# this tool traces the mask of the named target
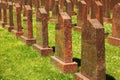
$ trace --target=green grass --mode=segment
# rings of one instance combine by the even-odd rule
[[[53,66],[50,62],[50,56],[46,57],[42,57],[38,52],[34,50],[32,46],[28,46],[23,43],[20,39],[15,37],[12,33],[10,33],[6,30],[0,27],[0,80],[74,80],[74,74],[65,74],[61,72]],[[115,78],[116,80],[120,80],[120,75],[119,77],[120,71],[120,62],[119,64],[120,58],[120,47],[115,47],[108,44],[106,39],[105,48],[106,46],[106,73],[111,76]],[[81,33],[73,30],[72,33],[72,43],[73,53],[73,57],[81,58]],[[49,45],[50,47],[55,46],[55,24],[50,22],[48,22],[49,24]],[[105,32],[109,32],[111,36],[111,24],[109,24],[105,23]],[[36,26],[35,19],[33,19],[34,27],[34,35],[36,38]],[[74,21],[72,22],[77,22],[75,21]],[[107,79],[109,80],[108,77]]]

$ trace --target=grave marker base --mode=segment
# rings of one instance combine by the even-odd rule
[[[117,38],[110,36],[108,38],[108,43],[109,43],[114,46],[120,46],[120,38]]]
[[[51,59],[51,63],[52,63],[59,69],[63,72],[66,73],[72,73],[77,72],[78,67],[76,62],[66,63],[57,58],[58,57],[52,56]]]
[[[1,22],[3,28],[8,24],[4,22],[3,22]]]
[[[8,26],[8,31],[10,32],[15,28],[13,26]]]
[[[28,45],[31,45],[36,43],[36,40],[33,38],[28,38],[24,36],[20,36],[23,41]]]
[[[75,80],[90,80],[88,78],[79,73],[75,73]]]
[[[5,27],[9,32],[13,31],[11,30],[15,28],[13,26],[5,25]]]
[[[44,48],[36,44],[34,44],[33,47],[43,56],[47,56],[53,53],[53,49],[51,48]]]
[[[104,22],[112,23],[112,18],[104,18],[106,17],[103,18]]]
[[[19,37],[24,34],[23,33],[22,31],[17,31],[13,29],[13,30],[10,31],[18,37]]]
[[[76,26],[73,27],[75,31],[80,32],[82,31],[82,27]]]

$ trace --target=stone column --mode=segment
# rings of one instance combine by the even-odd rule
[[[96,11],[95,12],[95,16],[99,22],[103,25],[103,6],[101,2],[99,1],[95,1],[94,8]]]
[[[59,20],[57,25],[56,26],[56,37],[55,41],[56,39],[55,48],[55,52],[56,50],[55,56],[52,56],[51,58],[51,62],[62,71],[66,73],[76,72],[77,70],[77,64],[76,62],[72,62],[72,25],[70,16],[65,12],[63,12],[59,14],[59,19],[57,20]]]
[[[120,46],[120,3],[119,3],[114,7],[113,11],[113,15],[112,26],[112,36],[109,36],[108,38],[108,42],[112,45],[116,46]]]
[[[50,49],[49,46],[48,42],[49,44],[48,39],[48,16],[46,11],[45,8],[39,8],[39,16],[36,16],[40,19],[37,20],[37,31],[36,35],[37,33],[36,40],[36,44],[33,45],[35,49],[37,49],[41,55],[46,56],[52,53],[53,52],[51,47]]]
[[[9,9],[8,13],[9,11],[9,15],[7,16],[9,16],[9,20],[8,31],[9,31],[12,32],[10,31],[14,28],[13,25],[14,27],[13,18],[13,6],[12,2],[8,2]]]
[[[57,23],[58,21],[59,8],[59,0],[53,0],[53,5],[52,14],[52,18],[53,22]]]
[[[0,22],[2,19],[2,1],[0,0]]]
[[[110,1],[112,0],[103,0],[103,5],[104,9],[103,7],[104,15],[104,21],[107,22],[112,22],[112,19],[110,17]]]
[[[14,17],[14,29],[12,30],[13,34],[14,32],[16,36],[20,36],[23,35],[22,28],[21,15],[21,5],[19,3],[15,3],[15,9],[16,7],[15,11],[16,10]]]
[[[103,27],[97,19],[88,19],[87,22],[87,26],[86,24],[83,28],[82,26],[82,44],[81,59],[81,73],[75,73],[75,80],[106,80],[105,67],[105,42],[104,29]]]
[[[82,42],[81,42],[82,44],[81,51],[82,49],[81,54],[81,72],[79,73],[75,73],[75,80],[106,80],[105,67],[105,42],[104,29],[103,27],[97,19],[91,19],[87,17],[87,7],[85,7],[84,19],[83,24],[84,26],[82,28]]]
[[[78,3],[78,8],[77,21],[77,27],[75,28],[79,29],[80,32],[81,30],[81,29],[83,26],[85,17],[86,17],[87,10],[85,9],[87,9],[87,5],[85,1],[83,0]]]
[[[7,26],[7,2],[6,1],[2,1],[3,7],[3,20],[2,25],[4,28],[6,24]]]
[[[35,44],[36,42],[36,41],[33,36],[33,31],[32,18],[32,10],[30,6],[31,5],[25,5],[26,17],[26,26],[24,26],[24,35],[22,36],[21,37],[24,42],[29,45]]]
[[[73,9],[72,2],[69,0],[65,0],[65,5],[66,9],[65,13],[66,11],[67,13],[71,18],[72,16],[72,11],[73,13],[72,7]]]

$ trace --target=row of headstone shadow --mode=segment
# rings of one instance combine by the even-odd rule
[[[111,8],[105,6],[102,4],[104,0],[102,1],[97,1],[89,2],[89,0],[86,1],[82,0],[78,2],[73,2],[70,0],[59,0],[52,0],[54,5],[49,5],[53,3],[50,3],[46,0],[41,0],[41,2],[35,2],[33,6],[30,0],[28,0],[28,3],[22,2],[21,3],[16,1],[15,2],[2,0],[1,2],[0,0],[0,19],[2,26],[8,29],[8,31],[15,33],[16,36],[21,38],[26,44],[31,45],[36,49],[44,56],[46,56],[52,53],[53,53],[53,49],[49,47],[48,40],[48,21],[54,21],[56,25],[55,30],[55,55],[51,57],[51,62],[62,71],[66,73],[75,73],[75,78],[77,80],[82,80],[80,79],[87,80],[104,80],[106,79],[105,68],[105,34],[103,25],[103,21],[112,22],[113,26],[112,34],[113,35],[108,37],[108,42],[112,44],[112,45],[119,46],[120,44],[120,39],[119,32],[120,34],[119,27],[119,21],[120,13],[119,8],[120,10],[120,3],[116,4],[116,5],[112,11],[113,16],[112,20],[109,15],[105,16],[105,13],[109,12],[110,15],[110,11],[105,11]],[[72,28],[75,28],[82,32],[82,42],[81,47],[82,45],[81,58],[81,68],[80,73],[76,73],[78,69],[78,64],[72,60]],[[36,40],[33,36],[33,26],[32,22],[33,14],[32,7],[35,7],[36,11],[36,19],[37,27]],[[75,12],[74,11],[74,5],[77,9],[78,7],[77,20],[77,25],[73,25],[72,22],[71,17],[77,13]],[[51,18],[48,11],[52,11],[52,16]],[[26,3],[24,5],[20,4],[22,3]],[[21,16],[23,13],[23,17]],[[106,10],[104,10],[105,7]]]

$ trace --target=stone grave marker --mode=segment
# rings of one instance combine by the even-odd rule
[[[12,2],[8,2],[8,7],[9,5],[8,12],[8,17],[9,15],[8,21],[9,25],[8,26],[8,31],[10,31],[14,28],[13,17],[13,3]]]
[[[95,16],[99,22],[103,25],[103,6],[101,2],[99,1],[95,1],[94,6],[95,11],[96,9],[95,14]]]
[[[7,2],[6,1],[2,1],[3,7],[2,5],[3,11],[3,18],[2,25],[4,28],[6,24],[7,26]]]
[[[23,35],[22,27],[21,14],[21,5],[19,3],[15,3],[14,12],[14,20],[13,18],[14,22],[14,29],[11,31],[17,35],[15,36],[19,36]]]
[[[116,46],[120,46],[120,3],[119,3],[114,7],[113,11],[113,15],[112,26],[112,36],[109,36],[108,38],[108,42],[112,45]]]
[[[59,14],[58,23],[56,26],[56,36],[55,41],[56,39],[55,48],[55,52],[56,50],[55,54],[56,55],[51,57],[51,62],[62,71],[66,73],[70,73],[78,71],[77,70],[77,64],[76,62],[72,62],[72,25],[70,16],[65,12],[63,12]]]
[[[104,8],[103,9],[103,14],[105,23],[106,22],[110,22],[111,24],[112,20],[110,17],[110,11],[111,13],[110,8],[110,2],[113,0],[103,0],[102,2],[104,3],[102,3]]]
[[[81,72],[79,73],[75,73],[75,80],[106,80],[105,67],[105,42],[104,29],[102,25],[97,19],[88,19],[86,24],[86,21],[83,28],[82,26],[82,44],[81,59],[81,70],[80,70]]]
[[[39,16],[36,17],[38,17],[37,24],[37,31],[36,35],[37,33],[36,40],[36,44],[33,45],[35,49],[37,49],[40,53],[41,55],[46,56],[52,53],[52,51],[53,53],[52,48],[49,47],[48,36],[48,19],[47,10],[46,12],[45,8],[39,8]]]
[[[86,11],[87,6],[86,2],[83,0],[79,2],[78,3],[78,8],[77,21],[77,26],[74,27],[79,31],[81,31],[82,27],[83,26],[86,15],[85,13],[87,13],[87,9]]]
[[[71,18],[73,10],[72,8],[73,8],[71,0],[65,0],[65,4],[66,10],[65,8],[66,11],[64,12],[68,12],[67,13]]]
[[[2,1],[0,0],[0,21],[2,21]]]
[[[58,20],[59,8],[59,0],[53,0],[53,6],[54,4],[52,11],[52,15],[53,19],[54,19]],[[57,22],[59,21],[54,21]]]
[[[32,18],[32,10],[30,5],[25,5],[26,14],[26,18],[25,23],[26,21],[24,28],[24,35],[21,36],[22,39],[26,44],[31,45],[36,43],[36,41],[33,36],[33,31]]]

